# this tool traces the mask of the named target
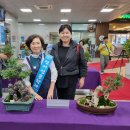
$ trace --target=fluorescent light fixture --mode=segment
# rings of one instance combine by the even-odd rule
[[[5,19],[5,21],[12,21],[12,19],[8,18],[10,19]]]
[[[43,26],[45,24],[39,24],[37,25]]]
[[[40,19],[33,19],[34,22],[40,22],[42,20]]]
[[[59,21],[64,22],[68,22],[68,19],[62,19]]]
[[[107,9],[103,9],[99,12],[111,12],[115,9],[109,8],[105,8]]]
[[[24,12],[28,12],[26,13],[31,12],[33,11],[30,9],[20,9],[20,11]]]
[[[18,23],[19,25],[23,25],[23,23]]]
[[[98,20],[94,19],[89,19],[88,22],[96,22]]]
[[[71,9],[61,9],[60,12],[65,13],[71,12]]]

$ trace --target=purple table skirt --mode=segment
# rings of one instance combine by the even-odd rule
[[[8,88],[8,84],[11,83],[13,84],[18,80],[15,78],[10,80],[6,79],[2,79],[2,88]]]
[[[99,71],[98,71],[94,68],[88,68],[88,72],[86,78],[85,79],[85,83],[83,89],[94,89],[98,86],[101,85],[101,79]],[[77,88],[79,88],[79,84],[78,83]]]
[[[35,101],[32,110],[29,112],[7,112],[4,110],[4,106],[1,102],[0,105],[0,130],[49,130],[130,130],[130,102],[118,102],[118,106],[116,112],[108,115],[94,115],[86,113],[80,112],[76,107],[76,102],[74,101],[70,101],[70,108],[46,108],[46,100],[42,100],[44,101]]]

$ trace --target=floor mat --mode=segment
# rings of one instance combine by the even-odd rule
[[[106,69],[110,69],[126,66],[124,65],[129,62],[128,61],[127,59],[123,59],[121,60],[117,60],[109,61],[109,63]],[[88,67],[92,67],[98,70],[99,72],[100,70],[100,62],[96,62],[98,63],[90,63],[89,62]]]

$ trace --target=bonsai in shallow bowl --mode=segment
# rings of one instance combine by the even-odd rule
[[[12,111],[10,110],[17,111],[29,111],[32,105],[34,99],[34,95],[33,97],[29,92],[28,89],[24,83],[25,82],[18,80],[20,81],[15,82],[13,86],[13,84],[9,84],[8,87],[8,95],[2,100],[4,101],[2,101],[5,106],[6,111]]]
[[[29,91],[23,80],[24,79],[30,75],[31,73],[31,71],[29,70],[23,69],[26,68],[24,64],[20,63],[19,62],[18,60],[14,58],[11,58],[9,59],[5,62],[5,67],[6,65],[5,69],[1,70],[0,75],[5,79],[7,79],[11,81],[11,80],[15,78],[15,82],[14,84],[12,83],[8,84],[8,94],[5,98],[4,100],[3,98],[3,102],[6,108],[6,110],[17,110],[28,111],[30,108],[30,103],[31,105],[34,98],[29,92]]]
[[[76,103],[77,104],[77,108],[82,111],[87,112],[94,114],[108,114],[114,112],[116,110],[117,106],[116,102],[113,101],[109,99],[109,95],[111,91],[117,90],[118,88],[122,86],[121,77],[119,74],[116,74],[115,78],[109,77],[106,79],[104,85],[105,83],[106,87],[99,86],[93,91],[91,91],[90,95],[89,95],[85,97],[79,98]]]

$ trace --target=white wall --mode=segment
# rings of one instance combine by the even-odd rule
[[[19,42],[20,44],[20,38],[21,36],[25,36],[25,40],[29,35],[36,34],[40,35],[44,38],[45,42],[45,43],[49,43],[50,42],[49,39],[49,33],[52,32],[58,32],[60,25],[61,24],[48,24],[40,25],[37,23],[19,23],[18,26],[18,30]]]

